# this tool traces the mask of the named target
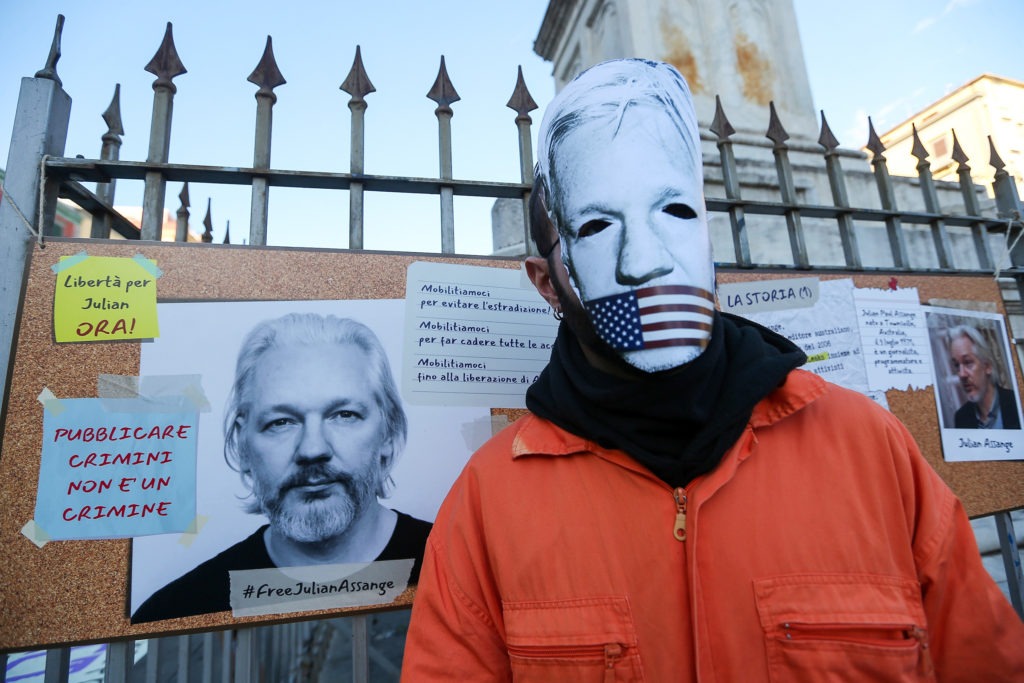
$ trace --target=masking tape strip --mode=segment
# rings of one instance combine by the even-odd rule
[[[503,414],[491,415],[491,428],[492,436],[495,435],[509,425],[509,421],[507,416]]]
[[[60,260],[58,263],[52,265],[51,268],[54,273],[59,273],[66,269],[77,265],[87,259],[90,256],[83,250],[77,254]]]
[[[177,375],[160,375],[130,376],[99,374],[97,381],[97,394],[103,409],[109,412],[142,413],[179,413],[210,412],[211,405],[202,388],[202,376],[197,374]]]
[[[101,373],[97,377],[97,397],[102,398],[135,399],[139,397],[139,380],[138,376],[117,375]]]
[[[210,520],[209,516],[197,514],[193,521],[189,525],[179,538],[178,543],[188,548],[192,544],[199,533],[206,524]]]
[[[66,410],[64,404],[46,387],[45,387],[38,396],[39,401],[54,417],[58,416]]]
[[[147,259],[140,253],[138,253],[131,258],[141,267],[152,275],[153,277],[158,278],[163,275],[163,271],[159,268],[151,261]]]
[[[34,520],[29,520],[21,529],[21,533],[25,536],[38,547],[41,548],[52,539]]]
[[[462,422],[460,426],[460,433],[466,447],[469,452],[475,452],[494,435],[493,418],[489,415],[484,415]]]
[[[191,383],[182,390],[182,394],[191,400],[197,411],[202,412],[209,412],[211,409],[211,405],[203,392],[200,384],[196,383]]]
[[[520,277],[519,286],[520,288],[529,290],[533,288],[533,284],[528,275],[525,262],[523,262],[520,267]]]

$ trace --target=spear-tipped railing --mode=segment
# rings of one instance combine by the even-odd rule
[[[875,131],[869,116],[869,139],[867,145],[873,156],[871,163],[875,177],[882,209],[892,214],[886,216],[885,222],[894,266],[899,269],[905,269],[910,267],[908,255],[900,219],[897,215],[898,211],[894,188],[888,170],[887,161],[883,153],[885,149]]]
[[[268,35],[264,52],[258,64],[247,80],[259,87],[256,94],[257,108],[253,169],[270,169],[272,122],[272,108],[277,99],[272,89],[287,83],[278,68],[273,54],[272,39]],[[249,243],[255,245],[265,245],[267,236],[267,222],[269,205],[268,182],[265,177],[255,176],[252,182],[252,192]]]
[[[532,119],[528,113],[539,108],[530,94],[524,80],[521,66],[518,66],[517,80],[512,94],[506,106],[514,110],[517,114],[515,121],[517,126],[520,158],[520,166],[521,180],[524,185],[533,185],[533,161],[531,131]],[[536,256],[536,249],[531,238],[529,222],[529,194],[524,194],[522,201],[522,209],[524,217],[524,252]]]
[[[174,93],[177,91],[172,79],[187,72],[175,49],[172,33],[172,25],[168,21],[162,43],[154,56],[144,69],[157,77],[153,84],[154,100],[147,161],[153,164],[164,164],[168,161]],[[158,170],[146,172],[143,202],[141,240],[161,240],[166,179]]]
[[[970,216],[981,216],[981,210],[978,200],[976,186],[970,174],[972,170],[968,164],[969,159],[962,149],[955,131],[952,131],[953,147],[951,156],[953,160],[957,162],[957,172],[965,213]],[[970,228],[980,269],[990,270],[994,267],[987,241],[987,231],[983,221],[979,220],[971,224]]]
[[[180,242],[187,242],[188,221],[190,217],[189,208],[190,204],[188,188],[188,183],[185,182],[179,195],[180,205],[176,213],[176,228],[175,241]]]
[[[454,253],[454,215],[453,188],[443,182],[452,179],[452,153],[451,120],[453,113],[450,105],[461,99],[451,82],[446,69],[444,56],[442,54],[438,74],[433,85],[427,94],[428,98],[434,101],[438,105],[434,112],[438,119],[439,133],[439,164],[442,183],[440,190],[441,232],[441,253]]]
[[[204,243],[212,243],[213,239],[212,230],[213,227],[211,207],[212,201],[208,198],[207,208],[203,223],[205,230],[201,237],[201,241]]]
[[[941,210],[933,178],[930,169],[930,163],[927,159],[928,153],[921,141],[916,129],[916,125],[912,123],[912,131],[913,143],[911,154],[918,159],[917,169],[926,211],[935,214],[940,214]],[[937,217],[931,223],[931,232],[940,268],[947,269],[953,267],[952,258],[952,250],[948,233],[944,221]]]
[[[716,95],[716,110],[710,129],[716,137],[716,144],[719,150],[726,197],[734,202],[727,209],[730,220],[731,232],[737,266],[751,268],[752,264],[743,205],[738,203],[741,199],[741,193],[735,158],[730,137],[735,131],[726,116],[722,107],[720,97]]]
[[[101,116],[108,127],[108,131],[101,137],[102,142],[100,158],[107,160],[117,160],[122,142],[121,137],[124,133],[120,111],[120,84],[116,84],[111,103]],[[104,213],[101,219],[92,221],[91,238],[110,238],[113,216],[109,213]],[[99,199],[112,206],[115,192],[115,178],[105,182],[96,184],[96,194]]]
[[[784,129],[775,109],[774,102],[770,102],[770,119],[766,137],[773,142],[773,151],[781,196],[786,208],[784,212],[794,264],[799,268],[806,268],[810,267],[802,224],[796,194],[792,170],[785,141],[790,137]]]
[[[825,150],[825,166],[835,207],[848,209],[850,205],[844,176],[842,170],[838,153],[839,143],[829,127],[824,112],[821,110],[821,128],[818,142]],[[855,269],[860,269],[862,265],[856,234],[850,212],[843,212],[836,215],[844,258],[846,265]]]
[[[351,112],[350,173],[354,178],[363,175],[365,170],[364,133],[364,117],[367,106],[365,96],[376,91],[366,72],[362,62],[360,46],[357,45],[353,65],[339,88],[350,95],[348,106]],[[363,220],[364,216],[363,183],[353,180],[349,188],[350,203],[349,218],[349,249],[363,249]]]

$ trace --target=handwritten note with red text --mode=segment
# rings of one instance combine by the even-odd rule
[[[197,414],[171,413],[114,412],[106,410],[123,400],[127,406],[136,404],[132,399],[78,399],[61,399],[65,410],[57,416],[45,411],[42,455],[34,521],[54,540],[115,538],[184,531],[195,517]]]

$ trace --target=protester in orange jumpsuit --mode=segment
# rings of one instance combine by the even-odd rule
[[[429,538],[405,652],[403,681],[812,681],[1021,680],[1024,676],[1024,626],[983,569],[963,507],[922,456],[902,423],[870,400],[797,368],[805,357],[795,345],[763,327],[713,310],[714,272],[704,200],[699,134],[688,87],[674,67],[641,60],[618,60],[593,67],[564,88],[550,104],[541,127],[531,216],[539,257],[527,258],[527,273],[557,315],[564,316],[548,367],[526,395],[531,414],[505,429],[475,454],[447,497]]]

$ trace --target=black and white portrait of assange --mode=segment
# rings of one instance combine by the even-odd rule
[[[212,409],[199,415],[197,470],[197,521],[206,521],[196,536],[171,534],[133,539],[130,612],[133,623],[230,610],[228,571],[408,559],[416,560],[409,583],[415,583],[426,537],[443,497],[473,450],[491,435],[488,409],[404,405],[397,388],[401,385],[403,302],[398,300],[365,301],[168,303],[157,306],[162,336],[142,347],[140,375],[201,375],[203,389]]]

